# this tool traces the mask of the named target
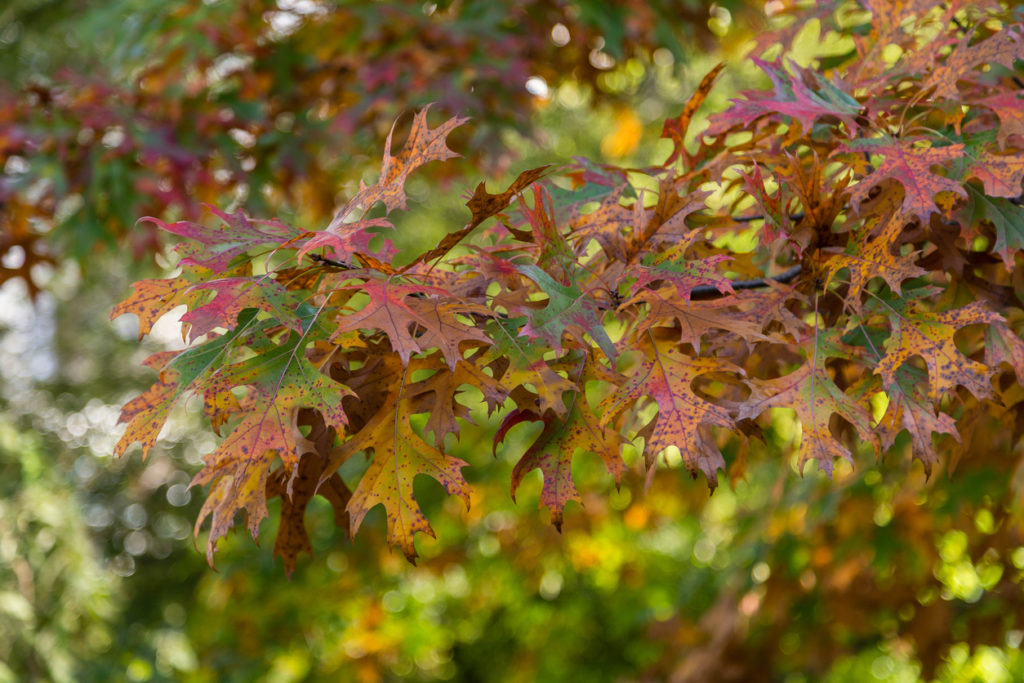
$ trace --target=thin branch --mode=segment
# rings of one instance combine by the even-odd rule
[[[756,289],[768,286],[770,282],[786,284],[794,280],[802,271],[802,265],[796,264],[777,276],[730,282],[734,290]],[[702,300],[718,298],[726,295],[713,286],[709,285],[704,285],[693,288],[690,294],[691,300]]]
[[[752,222],[758,220],[762,220],[766,218],[764,215],[754,215],[750,216],[730,217],[733,222],[742,223]],[[800,221],[805,215],[802,211],[788,216],[789,220],[794,221]]]

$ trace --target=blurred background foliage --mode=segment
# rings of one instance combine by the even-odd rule
[[[467,512],[424,477],[419,495],[438,537],[420,539],[421,563],[414,568],[387,547],[382,514],[371,514],[354,543],[335,528],[328,507],[313,507],[308,519],[316,553],[288,582],[269,550],[236,533],[221,545],[216,574],[193,547],[192,528],[201,496],[187,485],[212,443],[183,410],[148,460],[111,458],[119,407],[152,379],[138,363],[156,348],[181,344],[175,325],[167,323],[140,349],[133,320],[106,321],[134,277],[161,272],[164,244],[137,217],[199,217],[200,201],[308,225],[326,223],[336,203],[377,172],[384,137],[397,116],[436,101],[433,117],[472,116],[449,140],[465,159],[434,166],[407,185],[412,210],[399,217],[398,245],[408,250],[430,246],[467,219],[463,192],[485,179],[492,190],[527,168],[580,156],[629,166],[661,161],[669,150],[658,137],[664,117],[677,115],[699,78],[722,58],[731,64],[706,105],[712,111],[757,77],[743,57],[768,20],[762,2],[422,2],[10,0],[0,9],[0,556],[0,681],[615,680],[729,681],[1024,681],[1020,473],[1002,440],[999,414],[976,426],[971,455],[928,480],[907,456],[877,462],[866,452],[829,482],[816,472],[799,477],[779,458],[796,437],[792,416],[781,410],[768,439],[773,453],[726,453],[726,460],[747,459],[746,475],[711,496],[672,462],[648,490],[634,471],[617,491],[599,461],[578,458],[574,471],[586,504],[569,508],[561,536],[537,509],[541,480],[535,472],[512,502],[507,485],[531,426],[492,456],[493,418],[467,428],[455,454],[475,466],[465,472],[480,493]],[[803,56],[807,64],[829,47],[810,41]]]

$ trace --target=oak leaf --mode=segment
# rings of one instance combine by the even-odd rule
[[[875,372],[880,375],[887,389],[897,383],[897,370],[912,357],[920,356],[928,366],[929,387],[928,396],[934,399],[962,384],[977,397],[984,398],[992,393],[990,380],[993,370],[982,363],[969,359],[958,350],[954,341],[954,334],[959,328],[972,324],[990,324],[1004,320],[978,300],[960,308],[937,312],[914,298],[919,295],[915,291],[901,298],[875,297],[875,309],[889,318],[892,331],[885,343],[885,353],[876,366]]]
[[[441,161],[460,156],[448,148],[446,140],[450,132],[467,121],[466,117],[453,117],[432,130],[426,122],[430,104],[415,114],[410,134],[401,152],[396,156],[391,155],[391,142],[394,129],[394,123],[385,143],[385,151],[379,179],[373,186],[362,186],[360,190],[344,208],[338,212],[327,229],[329,231],[340,227],[354,207],[359,206],[365,211],[378,202],[384,203],[387,214],[396,209],[407,209],[406,194],[404,188],[408,175],[421,166],[431,161]]]
[[[914,458],[922,462],[926,475],[930,475],[939,458],[935,450],[932,438],[933,433],[949,434],[959,442],[960,438],[953,417],[943,413],[937,413],[932,401],[926,395],[924,389],[927,385],[927,374],[920,370],[904,363],[895,373],[895,382],[886,389],[889,404],[880,424],[889,428],[883,432],[882,448],[889,448],[902,428],[910,434]]]
[[[834,459],[840,458],[854,464],[850,450],[834,436],[829,423],[833,414],[840,415],[852,424],[862,439],[874,445],[877,452],[879,445],[878,439],[871,428],[871,418],[866,408],[836,385],[826,366],[827,358],[857,358],[856,350],[838,341],[834,332],[814,329],[798,341],[806,359],[795,371],[776,379],[763,380],[754,378],[747,381],[751,391],[749,398],[736,406],[737,419],[754,418],[773,407],[793,408],[802,427],[799,467],[801,471],[808,460],[817,460],[819,468],[831,477]]]
[[[689,472],[695,477],[698,471],[703,472],[712,490],[717,486],[717,470],[725,468],[725,462],[717,447],[697,431],[700,426],[732,427],[733,423],[727,409],[701,398],[691,387],[692,381],[700,375],[718,371],[734,371],[738,370],[725,361],[713,358],[693,358],[684,353],[668,330],[651,330],[643,335],[640,348],[643,358],[631,373],[629,379],[599,405],[600,425],[605,426],[625,411],[635,406],[645,396],[654,399],[659,410],[645,437],[645,461],[649,471],[653,470],[657,456],[670,446],[677,446]]]
[[[318,454],[306,453],[301,456],[298,466],[291,472],[284,468],[279,468],[270,474],[267,484],[267,498],[282,497],[280,521],[272,555],[282,558],[286,574],[289,578],[293,574],[297,557],[301,552],[313,556],[313,549],[305,523],[305,515],[308,504],[316,494],[324,497],[333,507],[335,525],[340,528],[347,528],[349,523],[346,507],[352,494],[336,471],[320,484],[324,463]]]
[[[370,466],[362,476],[347,506],[351,521],[350,534],[355,535],[368,511],[378,504],[384,504],[387,521],[389,542],[400,547],[408,560],[414,563],[417,556],[413,538],[418,531],[434,537],[433,531],[414,497],[413,482],[417,475],[425,474],[434,478],[452,495],[458,495],[469,508],[470,492],[461,470],[469,464],[460,459],[446,455],[424,440],[413,429],[410,422],[410,400],[400,389],[387,397],[382,407],[356,434],[341,445],[325,470],[325,474],[333,471],[345,460],[361,450],[373,455]]]
[[[884,159],[877,167],[851,188],[851,203],[858,208],[867,199],[870,189],[883,180],[891,178],[896,180],[903,186],[904,194],[901,210],[903,214],[916,216],[924,223],[934,213],[940,213],[934,199],[936,194],[947,191],[966,197],[967,193],[959,182],[932,172],[931,168],[960,158],[965,150],[963,144],[924,148],[914,144],[920,139],[895,139],[887,136],[880,139],[864,139],[851,141],[842,148],[846,151],[881,155]]]
[[[222,225],[211,227],[189,221],[169,223],[157,218],[147,216],[139,220],[152,222],[164,230],[199,242],[208,248],[204,253],[190,248],[189,254],[182,259],[183,264],[200,266],[218,273],[225,271],[232,260],[259,246],[274,245],[279,246],[302,235],[302,231],[275,220],[251,220],[240,210],[230,214],[210,205],[203,205],[222,221]]]

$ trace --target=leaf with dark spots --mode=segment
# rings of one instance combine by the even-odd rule
[[[272,406],[266,413],[248,413],[213,453],[204,457],[204,468],[192,479],[191,486],[212,484],[195,523],[194,533],[197,537],[207,516],[212,520],[207,545],[207,561],[212,566],[217,543],[233,526],[236,512],[245,511],[247,520],[247,527],[255,540],[261,522],[267,515],[265,487],[269,471],[278,456],[294,455],[295,443],[290,411],[283,411]]]
[[[122,456],[130,445],[139,441],[142,446],[142,456],[144,460],[155,443],[166,421],[170,411],[180,395],[178,374],[172,370],[163,370],[164,366],[177,354],[173,350],[152,354],[143,364],[161,371],[159,380],[144,392],[130,401],[123,407],[118,420],[118,424],[127,423],[127,428],[115,446],[114,451],[115,455]]]
[[[817,460],[819,468],[831,477],[834,459],[844,459],[852,465],[853,461],[849,448],[835,437],[830,427],[830,420],[833,414],[838,414],[851,423],[863,440],[872,444],[877,452],[879,448],[878,438],[872,430],[870,416],[866,407],[842,390],[831,377],[825,363],[828,358],[858,357],[855,349],[839,342],[831,331],[814,330],[799,342],[806,359],[795,371],[776,379],[764,380],[751,378],[747,383],[752,391],[750,397],[736,407],[736,419],[755,418],[773,407],[793,408],[802,427],[799,467],[801,471],[808,460]]]
[[[217,327],[230,329],[236,326],[238,316],[243,310],[251,308],[270,314],[280,323],[298,332],[302,331],[300,321],[294,310],[301,300],[277,281],[264,277],[234,277],[206,281],[192,287],[190,291],[214,290],[214,298],[207,303],[194,307],[181,317],[181,321],[189,325],[188,337],[190,341],[208,333]]]
[[[933,172],[932,167],[941,166],[961,157],[964,151],[964,144],[954,144],[941,147],[922,147],[915,144],[919,139],[883,137],[879,139],[865,139],[848,142],[844,149],[857,154],[866,153],[881,155],[884,159],[877,167],[851,188],[850,201],[856,209],[868,198],[869,191],[878,183],[889,178],[897,180],[904,188],[904,197],[900,212],[906,215],[914,215],[926,222],[933,213],[941,213],[935,202],[935,196],[941,192],[951,192],[966,198],[967,193],[959,182]]]
[[[870,220],[854,234],[855,239],[850,239],[844,252],[827,256],[822,268],[826,285],[833,281],[839,271],[847,269],[849,273],[849,288],[846,299],[854,310],[860,310],[860,301],[864,289],[873,278],[881,277],[895,293],[900,293],[903,281],[925,275],[928,271],[914,264],[920,252],[901,254],[894,253],[894,246],[898,245],[900,237],[909,218],[897,213],[878,220]]]
[[[960,95],[957,85],[958,80],[972,79],[978,66],[998,64],[1012,70],[1015,60],[1024,59],[1024,40],[1019,32],[1019,27],[1009,27],[973,45],[968,45],[973,32],[966,35],[943,62],[937,65],[922,83],[922,90],[934,89],[931,98],[958,99]]]
[[[433,536],[433,531],[414,497],[413,482],[417,475],[425,474],[434,478],[452,495],[458,495],[469,506],[471,492],[460,470],[469,465],[465,461],[446,455],[424,440],[413,429],[410,422],[409,399],[399,391],[389,396],[380,410],[351,438],[341,445],[324,472],[333,472],[337,466],[359,451],[373,453],[369,469],[363,474],[347,506],[351,521],[350,532],[354,537],[368,511],[380,503],[384,505],[387,521],[389,542],[400,547],[408,560],[414,563],[417,556],[413,539],[418,531]]]
[[[196,523],[197,532],[208,515],[213,517],[206,555],[211,564],[216,543],[232,527],[235,512],[245,510],[250,532],[256,538],[260,521],[267,516],[265,486],[271,468],[279,459],[286,473],[293,472],[298,463],[298,428],[295,422],[296,410],[309,407],[319,413],[327,426],[342,432],[349,421],[342,405],[342,398],[353,393],[348,388],[325,376],[304,357],[306,343],[300,335],[293,333],[285,342],[247,360],[222,368],[207,384],[207,393],[219,394],[239,386],[252,386],[240,421],[215,451],[204,459],[205,466],[193,479],[193,485],[212,484],[210,496]]]
[[[672,321],[678,325],[682,342],[690,344],[695,349],[700,349],[702,339],[712,330],[724,330],[749,341],[764,340],[768,338],[763,333],[764,318],[759,311],[749,312],[738,309],[737,300],[731,297],[722,297],[707,301],[688,301],[677,297],[677,289],[673,286],[664,286],[657,289],[645,288],[632,298],[623,302],[622,307],[631,307],[639,303],[647,304],[647,314],[638,325],[638,332],[667,321]]]
[[[916,355],[922,357],[928,367],[929,385],[928,396],[933,399],[952,391],[960,384],[980,399],[992,394],[991,381],[992,370],[982,363],[969,359],[958,350],[954,342],[954,333],[962,327],[972,324],[989,324],[1002,321],[1002,317],[988,309],[981,301],[975,301],[961,308],[944,311],[933,311],[922,302],[908,298],[878,298],[875,310],[889,317],[892,332],[885,344],[885,354],[878,363],[875,372],[880,375],[886,389],[897,382],[896,372],[906,362]]]
[[[571,500],[582,504],[572,476],[572,461],[577,451],[594,453],[602,459],[617,485],[626,469],[620,453],[622,440],[618,432],[602,424],[587,401],[583,388],[592,380],[607,380],[616,376],[589,353],[582,361],[582,367],[575,358],[570,362],[580,388],[568,400],[568,412],[563,418],[547,410],[543,416],[533,411],[517,409],[510,412],[496,431],[493,442],[494,452],[512,427],[526,421],[540,421],[545,424],[541,432],[513,468],[511,490],[513,501],[524,476],[534,469],[540,469],[544,478],[540,502],[550,510],[552,523],[561,531],[565,504]]]
[[[712,490],[718,485],[717,471],[726,465],[716,446],[698,434],[700,425],[729,427],[733,424],[726,409],[702,398],[692,390],[691,382],[700,375],[717,371],[736,371],[734,367],[724,361],[712,358],[692,358],[682,352],[668,330],[652,330],[641,337],[639,349],[643,354],[643,359],[632,372],[628,380],[598,406],[601,426],[605,426],[625,411],[636,406],[643,397],[651,397],[658,404],[658,413],[650,430],[646,433],[644,453],[648,470],[654,467],[657,456],[670,446],[677,446],[689,472],[695,476],[697,471],[703,472]]]
[[[882,449],[891,447],[900,430],[906,430],[911,438],[914,458],[921,461],[927,476],[931,475],[934,466],[939,460],[932,438],[933,433],[948,434],[959,440],[956,424],[952,417],[944,413],[937,413],[932,401],[926,396],[927,376],[923,371],[908,365],[903,365],[897,370],[894,384],[887,388],[889,403],[887,410],[879,424],[887,429],[882,434]]]
[[[995,154],[987,150],[982,150],[972,154],[967,177],[973,177],[982,181],[985,194],[991,197],[1017,198],[1021,193],[1024,176],[1024,154]]]
[[[111,311],[110,318],[113,319],[125,314],[132,313],[137,314],[139,321],[139,340],[150,333],[155,322],[178,306],[187,303],[190,298],[185,294],[193,285],[187,278],[178,277],[163,279],[153,279],[137,281],[133,285],[134,290],[131,296],[118,304]]]

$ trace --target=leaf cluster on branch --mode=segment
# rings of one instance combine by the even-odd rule
[[[149,451],[175,402],[194,394],[222,441],[192,483],[210,488],[195,531],[210,518],[208,558],[241,511],[255,536],[273,495],[283,500],[276,550],[290,573],[298,553],[312,550],[302,521],[312,496],[324,496],[354,535],[371,507],[384,505],[390,541],[414,561],[416,532],[433,533],[414,496],[413,479],[424,473],[469,504],[472,493],[462,471],[469,463],[447,454],[477,404],[502,415],[494,449],[518,423],[539,422],[543,428],[512,471],[511,494],[534,468],[543,472],[542,501],[559,527],[568,501],[579,501],[571,463],[581,451],[598,455],[616,482],[628,470],[623,449],[642,453],[642,466],[651,477],[661,455],[676,448],[688,470],[716,487],[720,470],[741,478],[750,445],[764,438],[774,408],[792,408],[800,425],[799,468],[811,459],[830,476],[837,460],[854,463],[854,451],[882,457],[905,431],[926,472],[968,445],[981,418],[997,416],[1014,442],[1024,429],[1024,344],[1019,336],[1024,300],[1017,262],[1024,243],[1022,107],[1014,64],[1024,56],[1022,24],[997,3],[919,2],[861,8],[849,3],[819,3],[822,30],[841,34],[850,49],[820,72],[781,58],[758,61],[772,88],[744,93],[695,137],[689,126],[722,67],[707,74],[681,115],[664,123],[674,151],[660,167],[629,169],[588,162],[526,171],[497,195],[480,183],[468,204],[473,216],[433,249],[396,268],[387,234],[390,213],[406,208],[404,183],[420,166],[454,157],[445,140],[465,119],[453,118],[431,128],[422,109],[402,150],[395,154],[388,136],[378,182],[362,186],[323,229],[306,229],[213,209],[218,225],[148,219],[179,237],[180,275],[135,283],[135,293],[113,311],[138,314],[142,335],[162,316],[183,303],[189,349],[148,359],[161,376],[152,388],[125,406],[119,455],[137,440]],[[339,476],[338,467],[363,453],[371,462],[352,488]],[[789,39],[785,30],[762,38],[762,46]]]

